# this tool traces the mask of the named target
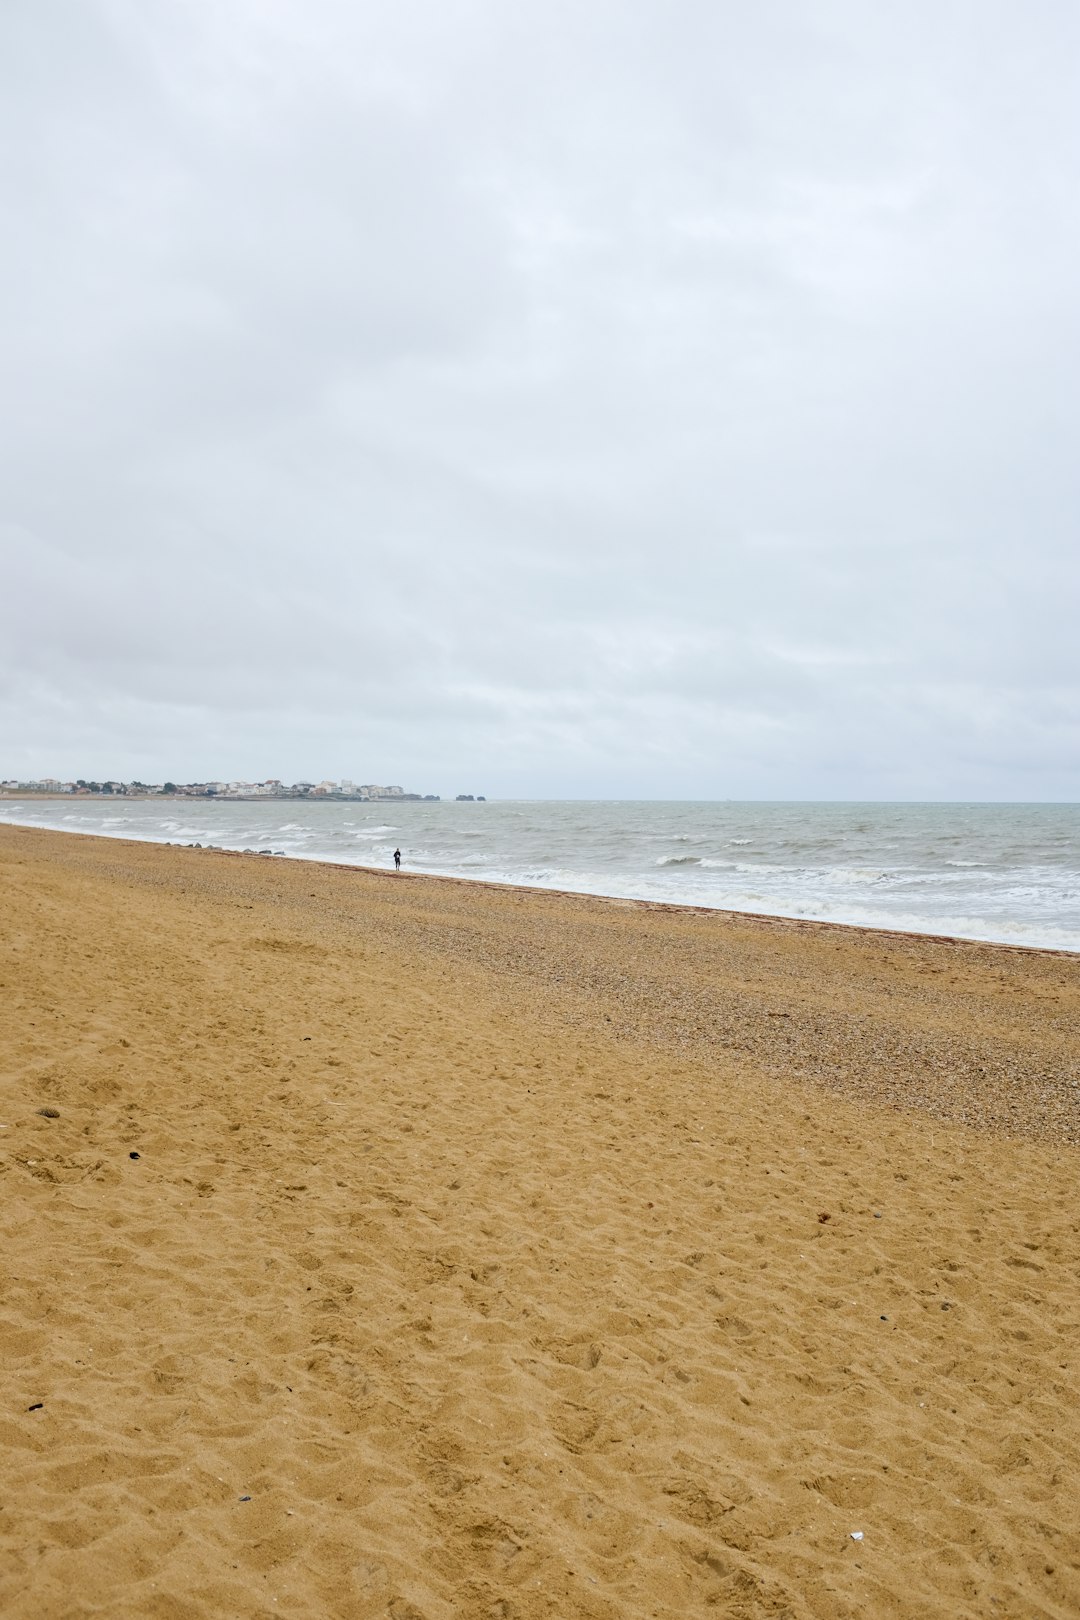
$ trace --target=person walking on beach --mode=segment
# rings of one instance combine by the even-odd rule
[[[400,870],[402,858],[400,848],[395,848],[394,855],[395,870]]]

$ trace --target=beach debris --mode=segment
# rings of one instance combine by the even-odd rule
[[[141,1156],[139,1152],[135,1151],[129,1151],[129,1158],[132,1160],[139,1160]]]
[[[59,1111],[51,1107],[42,1107],[37,1111],[40,1116],[49,1119],[57,1119],[61,1117]]]
[[[884,1322],[888,1320],[888,1317],[885,1315],[881,1315],[880,1320]]]
[[[851,1540],[858,1542],[862,1541],[864,1538],[864,1532],[860,1531],[849,1532]]]
[[[830,1212],[822,1212],[818,1214],[818,1222],[823,1225],[832,1219]]]
[[[243,1495],[238,1498],[242,1502],[248,1502],[252,1500],[252,1497],[249,1495]]]
[[[30,1405],[27,1410],[31,1412],[43,1409],[44,1403],[42,1402],[37,1402]]]

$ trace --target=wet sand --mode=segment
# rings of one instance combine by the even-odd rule
[[[15,1618],[273,1616],[408,1620],[550,1617],[1069,1617],[1080,1615],[1080,1038],[1080,958],[0,827],[0,1379],[0,1611]]]

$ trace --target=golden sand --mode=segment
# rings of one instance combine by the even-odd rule
[[[1080,1079],[1080,960],[1063,956],[0,828],[0,1181],[2,1196],[0,1611],[16,1620],[73,1616],[383,1620],[685,1617],[1056,1617],[1080,1615]]]

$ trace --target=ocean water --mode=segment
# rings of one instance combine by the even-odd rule
[[[226,849],[269,849],[284,856],[388,868],[399,845],[408,870],[582,892],[1080,951],[1080,805],[554,801],[404,803],[39,800],[0,800],[0,820],[154,842],[213,844]]]

